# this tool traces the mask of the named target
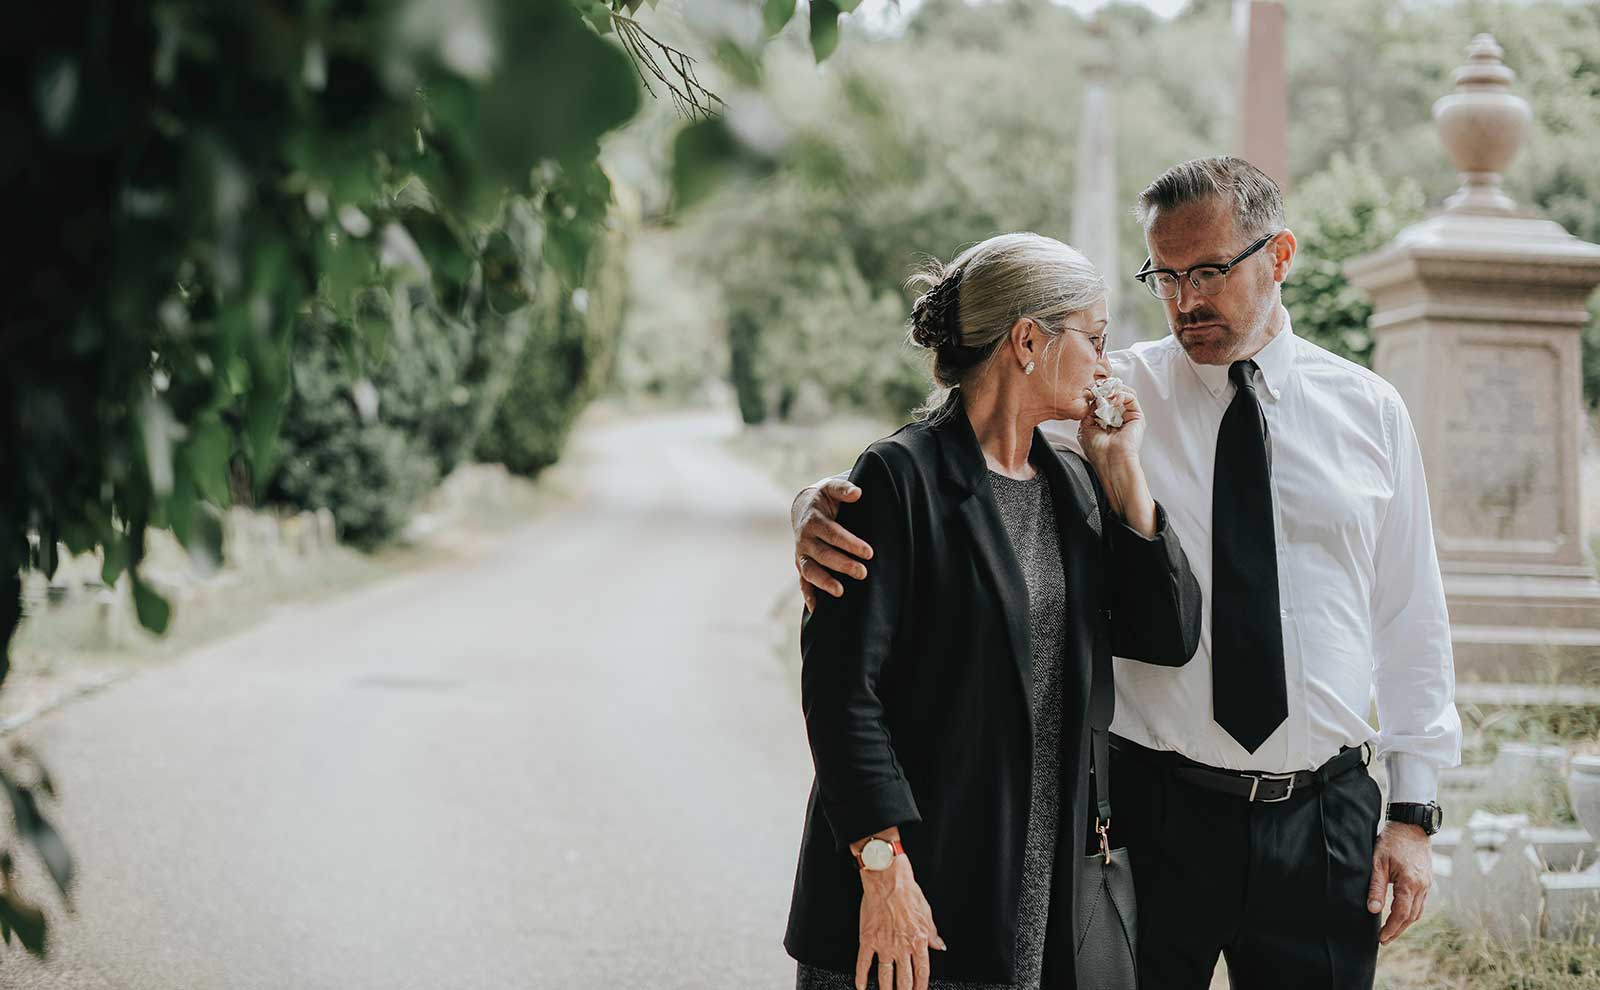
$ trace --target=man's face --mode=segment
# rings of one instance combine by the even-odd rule
[[[1217,295],[1204,296],[1185,278],[1178,279],[1178,297],[1162,301],[1170,329],[1188,355],[1197,363],[1223,365],[1253,356],[1270,338],[1280,299],[1278,284],[1293,252],[1293,236],[1285,233],[1231,269]],[[1182,272],[1197,264],[1226,264],[1255,240],[1239,231],[1228,204],[1210,199],[1159,213],[1145,234],[1153,266]]]

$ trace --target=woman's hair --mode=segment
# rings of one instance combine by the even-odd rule
[[[1000,234],[968,248],[946,264],[933,259],[907,281],[907,288],[924,288],[911,310],[909,341],[932,352],[934,389],[918,415],[923,418],[942,406],[950,390],[974,379],[994,356],[1017,319],[1030,318],[1038,322],[1048,336],[1059,336],[1061,318],[1088,308],[1105,297],[1107,290],[1103,277],[1081,253],[1062,242],[1030,232]]]

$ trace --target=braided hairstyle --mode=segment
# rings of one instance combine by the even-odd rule
[[[1034,318],[1050,336],[1058,334],[1061,318],[1089,307],[1106,296],[1105,280],[1081,253],[1059,241],[1033,233],[1021,232],[997,235],[967,249],[946,264],[933,259],[907,281],[907,287],[924,289],[912,307],[908,337],[912,344],[932,351],[935,389],[921,411],[924,415],[942,406],[949,391],[982,371],[1018,318]]]

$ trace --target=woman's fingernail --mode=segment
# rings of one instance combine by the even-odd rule
[[[1369,911],[1375,913],[1381,910],[1381,902],[1372,899],[1368,904]]]

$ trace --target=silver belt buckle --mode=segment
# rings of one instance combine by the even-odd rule
[[[1285,774],[1268,774],[1252,775],[1253,782],[1251,791],[1247,800],[1254,803],[1257,799],[1256,795],[1260,783],[1265,780],[1271,780],[1276,781],[1287,780],[1289,785],[1285,793],[1280,797],[1268,799],[1262,798],[1260,803],[1277,803],[1287,800],[1293,795],[1296,773],[1287,773]]]

